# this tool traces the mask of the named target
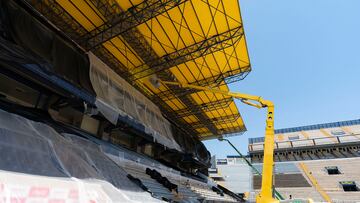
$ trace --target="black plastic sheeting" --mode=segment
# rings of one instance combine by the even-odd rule
[[[2,0],[0,3],[2,21],[9,36],[19,45],[32,52],[50,64],[50,66],[42,66],[49,71],[58,75],[71,82],[94,94],[89,78],[89,61],[87,56],[83,53],[81,53],[54,32],[50,30],[32,16],[17,5],[14,1]]]

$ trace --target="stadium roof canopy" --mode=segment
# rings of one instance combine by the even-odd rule
[[[238,0],[93,0],[49,0],[43,1],[27,0],[28,3],[86,51],[91,51],[101,59],[121,76],[142,92],[161,108],[165,116],[189,133],[198,135],[201,140],[214,138],[221,135],[240,133],[246,130],[245,126],[233,99],[222,95],[164,85],[157,90],[150,84],[148,77],[154,74],[160,79],[168,81],[176,81],[228,90],[227,84],[241,80],[251,71]]]

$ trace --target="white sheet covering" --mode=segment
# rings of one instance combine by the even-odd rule
[[[155,141],[167,147],[181,151],[180,147],[173,137],[170,124],[162,115],[160,109],[152,102],[128,83],[93,54],[88,52],[90,63],[90,78],[93,88],[97,95],[96,105],[99,110],[108,120],[116,125],[119,115],[126,116],[135,121],[144,125],[146,133],[150,134],[154,137]]]
[[[108,182],[94,179],[81,180],[73,178],[62,178],[50,177],[4,171],[0,171],[0,198],[1,202],[37,202],[41,203],[50,202],[77,203],[141,203],[145,202],[154,203],[159,203],[164,201],[149,197],[151,195],[144,196],[132,191],[119,190]]]
[[[0,110],[0,202],[38,202],[119,202],[162,202],[152,198],[150,194],[144,191],[133,183],[126,177],[127,173],[107,157],[100,149],[98,145],[89,141],[76,136],[67,134],[65,138],[48,125],[40,122],[35,122],[21,116]]]

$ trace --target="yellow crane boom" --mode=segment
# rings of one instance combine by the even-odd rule
[[[189,88],[216,93],[228,96],[239,99],[245,104],[253,106],[257,108],[267,108],[267,114],[265,132],[264,152],[262,177],[262,181],[261,192],[257,195],[256,200],[257,203],[276,203],[280,202],[273,197],[272,187],[273,185],[273,169],[274,163],[273,159],[274,149],[274,105],[272,101],[262,99],[262,97],[258,96],[241,93],[221,90],[212,88],[205,87],[189,84],[182,83],[169,81],[162,81],[158,80],[156,81],[152,81],[152,83],[157,82],[153,85],[158,87],[161,83],[171,85],[176,85],[185,88]],[[252,103],[255,101],[256,103]]]

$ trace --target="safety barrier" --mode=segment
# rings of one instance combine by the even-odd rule
[[[351,135],[338,136],[330,137],[325,137],[309,139],[304,139],[294,140],[288,141],[276,142],[274,147],[275,149],[292,148],[298,147],[315,146],[330,144],[336,144],[354,142],[360,142],[360,134],[353,134]],[[262,151],[264,148],[264,143],[255,143],[253,144],[249,144],[249,151]]]

